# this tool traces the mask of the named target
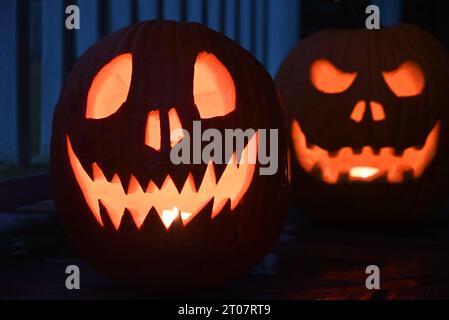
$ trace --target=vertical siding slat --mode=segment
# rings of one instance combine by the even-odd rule
[[[274,76],[278,69],[283,59],[298,41],[299,37],[300,9],[300,1],[282,0],[269,0],[268,5],[268,28],[268,52],[267,63],[268,71]]]
[[[40,156],[42,160],[47,160],[49,156],[50,142],[53,113],[61,87],[63,78],[63,36],[65,25],[65,9],[63,6],[63,1],[55,0],[42,0],[42,51],[41,74],[41,86],[42,90],[41,101],[41,131]]]
[[[236,39],[236,27],[234,19],[235,19],[235,11],[236,1],[238,0],[225,0],[225,24],[224,28],[225,34],[229,37],[233,39]]]
[[[240,0],[240,24],[239,22],[240,28],[240,36],[239,40],[241,45],[249,51],[251,51],[251,29],[252,15],[251,0]]]
[[[164,19],[169,20],[173,20],[180,21],[181,19],[181,4],[182,0],[163,0],[163,13]]]
[[[78,0],[78,4],[80,11],[80,29],[75,31],[76,43],[76,53],[77,57],[81,56],[88,48],[98,40],[99,36],[99,25],[98,21],[99,17],[99,5],[98,0]]]
[[[18,131],[18,149],[19,163],[26,166],[31,165],[31,120],[30,97],[30,22],[29,7],[30,3],[28,1],[18,0],[17,37],[17,62],[19,62],[17,65],[17,91],[21,93],[17,96],[18,118],[17,127]]]
[[[188,0],[187,3],[187,13],[186,20],[192,22],[194,22],[203,23],[202,18],[203,8],[203,4],[205,0]]]
[[[401,21],[402,15],[402,0],[372,0],[371,3],[378,6],[380,9],[381,20],[380,21],[382,26],[391,26]]]
[[[208,16],[207,23],[208,27],[214,30],[219,31],[220,31],[220,18],[221,0],[208,0],[207,15]]]
[[[18,119],[17,92],[16,82],[17,68],[17,41],[16,37],[17,31],[17,0],[7,0],[2,2],[2,8],[0,11],[0,43],[1,47],[0,54],[0,91],[2,107],[1,106],[2,113],[0,119],[0,162],[9,163],[18,163],[18,131],[16,127]]]
[[[261,63],[265,63],[264,58],[264,45],[265,39],[264,28],[265,20],[264,22],[265,14],[265,1],[261,0],[255,0],[255,10],[254,14],[253,19],[255,19],[255,35],[253,35],[255,40],[255,44],[254,51],[255,55]]]
[[[122,0],[110,0],[110,7],[109,5],[110,10],[109,31],[112,32],[127,26],[131,24],[131,2]]]
[[[157,19],[158,17],[158,0],[138,0],[137,7],[138,5],[138,19],[141,20],[146,20]]]

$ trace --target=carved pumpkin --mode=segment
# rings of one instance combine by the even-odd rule
[[[236,153],[222,164],[211,162],[204,164],[172,164],[169,151],[185,138],[180,128],[192,133],[193,121],[200,120],[202,129],[215,128],[222,133],[226,128],[283,129],[283,119],[275,87],[269,75],[253,57],[230,39],[201,25],[161,21],[148,21],[131,26],[106,37],[91,48],[76,63],[65,84],[55,111],[52,140],[52,166],[56,204],[68,236],[78,251],[100,271],[123,282],[167,289],[202,286],[219,283],[248,269],[267,252],[278,236],[286,213],[286,147],[282,130],[280,134],[278,172],[271,176],[259,176],[259,164],[245,160],[252,153],[256,158],[258,133],[247,139],[240,161],[236,161]],[[193,149],[191,153],[194,158],[198,151]]]
[[[276,81],[289,116],[289,125],[291,137],[293,186],[294,199],[313,216],[334,221],[352,222],[357,221],[400,221],[428,217],[434,204],[438,203],[447,187],[447,152],[448,81],[449,71],[447,53],[437,41],[424,31],[410,25],[400,25],[395,27],[379,30],[330,30],[319,32],[297,45],[284,61],[276,77]]]

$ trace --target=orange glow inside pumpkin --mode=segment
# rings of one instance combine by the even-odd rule
[[[166,228],[168,229],[176,218],[179,216],[181,217],[182,221],[186,221],[189,220],[192,214],[187,212],[180,212],[178,208],[176,207],[175,207],[171,210],[165,210],[162,212],[161,219]]]
[[[127,99],[131,81],[132,71],[132,56],[129,52],[118,56],[107,64],[98,72],[93,81],[88,93],[86,112],[85,117],[88,119],[103,119],[115,113]]]
[[[236,95],[234,82],[231,75],[224,65],[220,62],[216,56],[210,53],[204,52],[199,54],[196,60],[194,70],[193,88],[194,100],[197,108],[202,119],[207,119],[217,117],[224,116],[235,110],[236,102]]]
[[[170,133],[170,137],[171,147],[175,146],[178,142],[182,140],[184,136],[180,119],[177,112],[175,108],[171,108],[168,113],[169,119]]]
[[[159,187],[151,180],[147,186],[142,186],[133,174],[128,184],[128,190],[124,191],[124,184],[116,173],[109,182],[96,162],[92,164],[93,172],[93,179],[88,175],[75,153],[69,137],[66,138],[68,156],[74,175],[83,194],[87,204],[98,223],[105,226],[100,214],[99,201],[104,206],[116,230],[119,228],[124,211],[128,209],[137,227],[141,227],[151,208],[155,209],[164,225],[168,230],[175,219],[180,218],[183,225],[187,225],[209,202],[213,201],[211,216],[212,220],[218,215],[229,200],[231,210],[235,209],[250,186],[255,170],[255,165],[257,157],[257,132],[250,140],[238,160],[235,151],[218,182],[216,180],[214,164],[210,162],[203,177],[201,184],[197,187],[191,172],[187,178],[182,189],[179,191],[168,173],[163,185]]]
[[[376,176],[380,171],[378,168],[366,167],[354,167],[349,170],[349,174],[353,179],[357,179],[366,180]]]
[[[325,59],[320,59],[313,62],[311,66],[310,73],[310,79],[315,88],[323,93],[332,94],[340,93],[345,91],[351,86],[355,79],[358,73],[347,73],[340,70],[329,61]]]
[[[155,111],[150,111],[147,118],[145,138],[145,144],[158,151],[161,149],[161,138],[160,117],[159,110],[153,110]]]
[[[372,147],[366,146],[363,148],[361,153],[357,153],[350,147],[343,147],[338,152],[331,155],[327,150],[315,145],[309,146],[306,137],[299,124],[295,119],[292,124],[291,134],[296,156],[301,166],[305,171],[314,175],[321,180],[328,184],[336,184],[341,182],[362,181],[367,182],[384,176],[389,183],[399,183],[404,182],[407,174],[411,174],[415,178],[420,177],[434,157],[436,153],[440,128],[440,122],[437,123],[427,137],[426,141],[422,149],[418,149],[414,147],[407,148],[402,155],[395,155],[395,150],[391,147],[387,147],[381,148],[379,153],[375,153]]]
[[[389,87],[397,97],[409,97],[419,95],[423,90],[425,86],[425,78],[423,72],[418,64],[411,61],[407,61],[402,64],[396,69],[388,72],[383,72],[383,76],[385,81]]]

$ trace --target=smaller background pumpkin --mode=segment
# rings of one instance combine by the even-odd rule
[[[377,30],[333,29],[319,32],[299,43],[285,59],[276,77],[276,82],[288,113],[288,124],[291,136],[292,176],[292,199],[312,217],[327,221],[348,223],[361,222],[391,222],[403,223],[407,221],[428,220],[434,209],[448,193],[448,158],[449,66],[447,52],[430,34],[416,27],[409,25],[399,25],[394,27]],[[439,130],[433,152],[419,148],[425,146],[437,125]],[[415,168],[416,157],[427,158],[420,172]],[[358,175],[351,172],[354,167],[363,169]],[[414,156],[409,159],[407,155],[416,150]],[[391,166],[386,166],[388,159],[393,159]],[[418,86],[411,92],[406,91],[414,85]],[[406,65],[418,66],[411,71]],[[364,169],[378,170],[372,174]],[[396,179],[390,179],[396,169]],[[419,87],[419,76],[423,78]],[[421,74],[412,73],[418,69]],[[410,86],[403,86],[409,80]]]

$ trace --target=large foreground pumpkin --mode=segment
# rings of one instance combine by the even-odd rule
[[[298,44],[284,61],[276,78],[289,118],[293,165],[292,191],[294,199],[313,216],[339,222],[370,221],[390,221],[403,222],[418,218],[427,219],[446,192],[448,179],[448,153],[449,71],[447,52],[431,35],[416,27],[405,24],[380,30],[328,30],[320,32]]]
[[[216,284],[247,270],[269,250],[279,234],[286,212],[286,147],[282,130],[279,139],[279,164],[277,173],[270,176],[259,176],[259,164],[247,161],[237,164],[235,153],[220,163],[176,164],[170,160],[170,151],[186,139],[185,133],[192,133],[195,120],[201,121],[202,130],[213,128],[224,135],[225,128],[259,130],[246,140],[243,157],[256,150],[260,129],[283,129],[283,119],[275,87],[269,75],[255,59],[237,44],[224,36],[200,25],[162,21],[149,21],[130,26],[106,37],[88,50],[75,65],[64,86],[54,116],[51,159],[56,204],[68,236],[78,251],[102,273],[128,283],[167,290]],[[191,152],[193,159],[202,153],[193,146]]]

